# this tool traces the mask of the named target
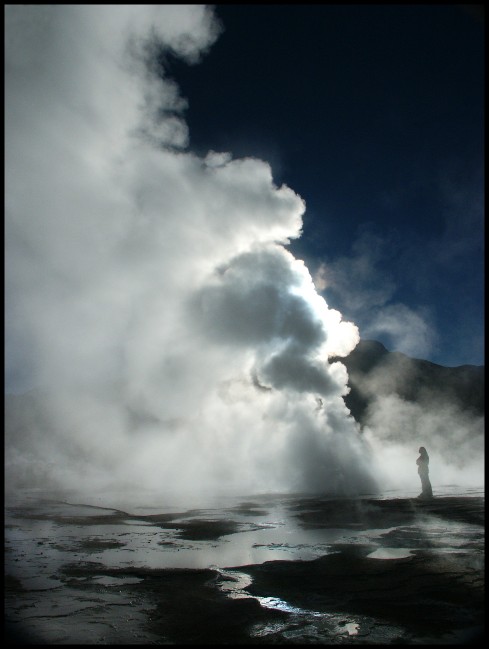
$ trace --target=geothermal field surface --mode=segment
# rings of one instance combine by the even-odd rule
[[[5,601],[7,641],[24,644],[456,644],[476,642],[483,637],[484,547],[484,490],[444,487],[429,501],[418,500],[415,494],[391,492],[380,497],[336,498],[306,494],[257,495],[244,498],[222,498],[176,506],[167,500],[133,496],[131,505],[119,508],[108,494],[82,502],[30,491],[9,502],[6,509],[6,597]]]

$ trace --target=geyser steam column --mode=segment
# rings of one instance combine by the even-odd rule
[[[347,379],[342,363],[328,364],[328,357],[346,355],[358,341],[357,329],[328,307],[314,289],[308,270],[282,247],[301,232],[304,203],[289,187],[275,187],[269,165],[256,159],[233,160],[231,154],[209,153],[204,160],[188,151],[187,125],[181,116],[186,102],[156,63],[165,49],[195,64],[220,32],[210,8],[200,5],[12,5],[6,8],[6,134],[7,348],[11,373],[46,389],[37,406],[43,411],[11,438],[6,449],[6,480],[14,490],[19,475],[41,487],[47,475],[52,486],[102,493],[148,487],[166,494],[223,490],[240,492],[307,489],[353,493],[372,488],[367,447],[343,401]]]
[[[342,321],[340,312],[329,309],[323,298],[317,294],[310,275],[302,261],[297,260],[276,241],[276,229],[281,217],[285,200],[289,202],[290,213],[296,215],[288,232],[282,232],[282,238],[299,236],[300,226],[296,217],[304,211],[304,203],[287,186],[277,189],[273,184],[270,171],[261,161],[250,160],[233,162],[227,159],[221,167],[246,164],[249,169],[256,164],[255,177],[265,170],[268,177],[268,197],[263,208],[268,212],[255,222],[256,212],[243,222],[243,242],[248,234],[246,249],[216,266],[191,298],[190,309],[206,343],[223,347],[228,358],[242,358],[238,366],[246,370],[238,384],[234,381],[233,390],[220,391],[228,415],[221,413],[217,421],[230,427],[229,437],[236,437],[231,431],[236,427],[240,430],[238,436],[247,436],[246,455],[241,459],[249,464],[238,472],[244,480],[247,472],[251,475],[248,488],[260,486],[277,489],[310,490],[351,494],[375,489],[374,482],[367,467],[369,452],[341,398],[348,391],[346,369],[341,363],[328,364],[328,357],[348,354],[358,342],[358,329],[351,323]],[[258,230],[262,241],[256,242],[254,235]],[[269,242],[265,238],[269,219]],[[233,456],[233,445],[227,450]],[[275,209],[281,203],[282,211]],[[243,416],[247,422],[243,428]]]

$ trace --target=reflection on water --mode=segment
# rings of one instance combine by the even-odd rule
[[[359,631],[360,625],[357,623],[352,622],[345,624],[345,629],[350,636],[357,635]]]
[[[249,598],[256,599],[265,608],[280,610],[288,613],[303,614],[322,615],[312,611],[308,611],[292,606],[280,598],[274,597],[268,597],[252,596],[246,589],[251,585],[252,581],[251,577],[246,573],[234,570],[224,570],[215,565],[211,567],[216,570],[218,577],[216,584],[218,589],[232,599],[238,599]]]
[[[371,560],[408,559],[419,553],[461,553],[472,569],[483,569],[483,550],[484,528],[478,524],[483,498],[461,503],[451,496],[483,496],[483,489],[462,494],[447,486],[445,505],[441,498],[419,506],[400,493],[352,500],[309,495],[266,495],[246,498],[219,498],[200,509],[157,505],[151,506],[142,498],[131,507],[110,510],[106,503],[82,504],[43,500],[26,502],[7,508],[5,516],[6,572],[10,580],[9,612],[21,620],[48,616],[52,626],[52,610],[57,607],[57,619],[64,619],[65,612],[87,611],[87,623],[93,629],[92,606],[107,602],[129,607],[133,616],[135,604],[125,596],[124,586],[139,584],[144,578],[120,574],[104,574],[105,568],[211,568],[215,574],[215,586],[230,598],[254,598],[263,608],[288,614],[252,625],[251,637],[273,639],[274,643],[301,643],[306,636],[309,643],[324,644],[331,638],[340,638],[339,643],[357,642],[368,633],[371,640],[375,631],[366,616],[339,615],[297,607],[267,591],[265,596],[253,596],[248,592],[252,581],[244,566],[277,560],[307,561],[339,552],[352,551]],[[378,636],[382,642],[400,637],[398,628],[382,626]],[[87,567],[84,576],[77,576],[76,567]],[[66,579],[66,565],[71,567],[71,577]],[[307,605],[320,608],[318,601]]]
[[[325,637],[352,636],[357,634],[361,624],[350,616],[316,611],[297,607],[280,598],[273,596],[268,597],[251,595],[246,589],[251,585],[252,579],[248,574],[235,570],[226,570],[213,566],[218,575],[215,585],[231,599],[254,599],[264,608],[283,612],[289,614],[288,618],[282,622],[278,622],[255,625],[251,632],[253,637],[280,636],[285,638],[292,637],[300,628],[302,633],[306,627],[314,629],[318,636],[318,640]]]
[[[406,558],[412,555],[412,551],[406,548],[397,548],[386,547],[382,548],[378,548],[373,552],[367,555],[367,558],[376,559],[397,559]]]
[[[100,576],[96,576],[92,578],[92,582],[102,585],[107,586],[119,586],[139,583],[144,580],[142,578],[134,577],[118,577]]]
[[[127,511],[110,510],[103,506],[46,501],[17,510],[6,511],[6,539],[8,552],[15,547],[22,557],[39,557],[50,570],[73,557],[102,563],[109,567],[138,566],[152,568],[207,568],[212,565],[221,568],[237,567],[277,560],[312,560],[333,552],[336,544],[369,544],[375,547],[368,557],[375,560],[410,557],[414,548],[455,547],[463,545],[478,532],[478,528],[454,521],[442,520],[426,513],[414,523],[402,526],[365,529],[360,522],[357,527],[349,518],[348,510],[339,498],[332,512],[339,512],[337,527],[322,525],[304,525],[300,516],[308,515],[309,507],[320,514],[322,503],[330,505],[335,499],[300,495],[261,495],[244,500],[231,497],[214,499],[212,508],[194,510],[136,504]],[[185,529],[191,529],[194,524],[220,530],[221,536],[204,536],[207,540],[195,540],[197,536],[185,538]],[[378,511],[374,500],[386,500],[382,497],[364,502],[360,508],[365,515]],[[170,527],[157,523],[159,516],[171,521]],[[113,525],[108,521],[113,513],[120,515]],[[221,523],[230,521],[234,524],[225,528]],[[447,486],[444,490],[455,492],[455,487]],[[36,570],[36,578],[40,577],[42,570]],[[480,494],[482,490],[471,490]]]

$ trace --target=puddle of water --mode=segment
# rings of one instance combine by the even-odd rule
[[[357,623],[352,622],[345,624],[345,629],[350,636],[357,635],[359,631],[360,625]]]
[[[252,595],[246,590],[252,582],[252,578],[248,574],[235,570],[225,570],[212,566],[220,576],[215,585],[231,599],[253,599],[259,602],[262,607],[287,613],[290,617],[281,621],[254,625],[251,633],[252,637],[281,636],[286,639],[298,637],[303,639],[303,633],[307,633],[308,637],[316,637],[318,642],[337,637],[352,637],[359,634],[361,625],[360,621],[346,619],[344,614],[340,615],[300,608],[292,605],[280,598],[271,596],[266,597]]]
[[[224,570],[215,564],[209,567],[216,571],[220,577],[217,582],[217,585],[220,590],[225,593],[231,598],[237,599],[245,597],[250,597],[249,593],[243,591],[253,582],[251,578],[248,574],[232,570]]]
[[[127,584],[133,584],[140,583],[144,579],[136,577],[118,577],[101,576],[92,578],[92,582],[106,586],[119,586]]]
[[[407,558],[412,556],[412,550],[405,548],[391,548],[388,547],[384,548],[379,548],[373,552],[367,555],[367,558],[376,559],[386,560],[391,559],[396,559]]]
[[[91,554],[94,560],[99,558],[110,567],[122,566],[127,560],[127,552],[131,553],[130,561],[132,565],[145,566],[151,568],[188,568],[195,569],[216,566],[220,568],[257,564],[273,560],[312,560],[331,552],[331,543],[343,536],[345,530],[328,530],[326,534],[313,530],[303,530],[299,528],[285,529],[272,523],[267,523],[261,527],[226,535],[221,538],[205,541],[182,539],[175,530],[165,530],[149,525],[131,525],[131,535],[124,537],[125,548],[106,549],[100,554]],[[112,538],[116,541],[121,533],[119,527],[119,534],[114,534]],[[102,536],[102,530],[96,529],[97,534]],[[103,526],[106,534],[109,526]]]
[[[306,615],[315,617],[318,616],[320,617],[324,614],[318,613],[320,612],[311,611],[292,606],[285,601],[279,598],[275,597],[257,597],[259,596],[253,598],[258,600],[262,607],[270,609],[277,610],[298,615]]]
[[[69,614],[77,615],[77,626],[93,620],[95,615],[105,615],[105,601],[134,609],[121,585],[139,583],[140,578],[103,576],[99,573],[89,579],[97,593],[81,600],[79,588],[71,589],[52,577],[65,563],[86,562],[112,567],[139,566],[149,568],[213,568],[217,574],[216,587],[231,598],[252,598],[248,591],[252,579],[238,567],[275,560],[310,560],[336,551],[335,544],[369,544],[373,548],[386,542],[423,547],[423,541],[430,541],[427,550],[455,553],[472,538],[481,538],[482,528],[427,515],[417,520],[416,524],[377,529],[303,528],[296,514],[296,499],[268,498],[262,501],[255,499],[252,504],[255,509],[262,503],[265,511],[246,515],[234,508],[218,510],[165,507],[136,509],[110,523],[106,516],[99,522],[93,519],[110,509],[84,508],[80,505],[43,505],[39,510],[33,507],[32,512],[43,516],[56,515],[57,520],[24,518],[15,512],[6,520],[9,525],[5,533],[8,552],[7,568],[10,575],[19,581],[28,592],[24,594],[13,592],[10,608],[19,619],[36,616],[53,608],[64,611],[66,602],[71,602]],[[284,612],[281,620],[255,625],[252,637],[273,636],[274,643],[300,642],[304,637],[314,638],[316,644],[327,644],[330,638],[340,638],[341,643],[355,643],[368,633],[371,641],[375,632],[370,621],[359,616],[351,617],[298,608],[273,595],[273,590],[268,597],[252,597],[264,608]],[[162,528],[148,520],[137,520],[138,511],[164,514],[172,511],[183,523],[191,520],[234,521],[241,531],[208,541],[181,539],[178,530]],[[367,557],[381,560],[410,558],[417,550],[403,547],[378,547]],[[381,642],[398,637],[402,630],[382,627]],[[87,523],[70,523],[69,518],[77,515],[90,516]],[[104,542],[124,543],[124,547],[104,548]],[[476,556],[474,562],[483,569],[483,558]],[[92,550],[88,552],[86,541],[90,541]],[[59,522],[64,515],[69,522]],[[100,549],[94,542],[100,540]]]
[[[54,589],[59,588],[64,586],[63,582],[59,580],[54,578],[50,575],[40,575],[28,577],[22,575],[20,579],[23,588],[29,591],[50,591]]]
[[[302,609],[292,606],[282,599],[275,597],[254,596],[249,593],[245,589],[251,585],[252,579],[248,574],[234,570],[224,570],[216,566],[212,566],[220,576],[217,582],[217,587],[231,599],[240,599],[249,598],[257,600],[262,607],[281,611],[298,615],[305,615],[320,616],[323,614],[312,611]]]

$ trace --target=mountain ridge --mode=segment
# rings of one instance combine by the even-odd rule
[[[348,370],[348,385],[351,391],[344,398],[346,404],[355,420],[364,427],[368,409],[378,395],[396,395],[406,401],[443,408],[444,404],[456,404],[460,410],[475,416],[484,416],[484,366],[466,365],[451,367],[442,366],[423,359],[412,358],[401,352],[387,350],[383,344],[374,340],[361,340],[353,351],[346,357],[332,357],[330,362],[341,361]]]

